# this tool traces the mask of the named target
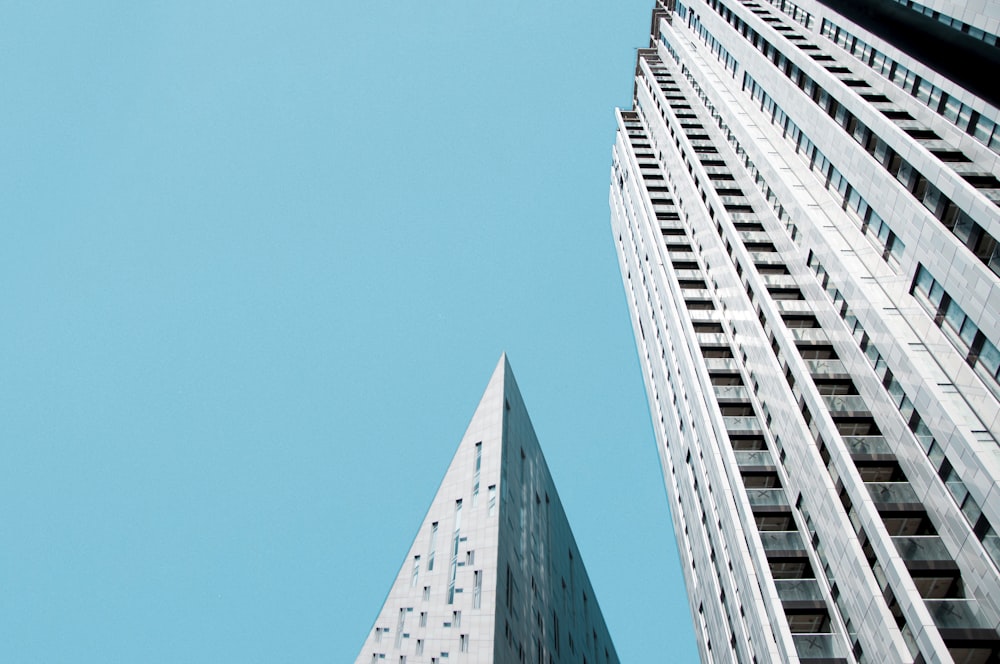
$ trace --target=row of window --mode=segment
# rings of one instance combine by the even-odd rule
[[[735,77],[738,64],[736,60],[711,33],[701,22],[697,14],[692,11],[684,11],[688,18],[688,26],[697,33],[725,67]],[[678,7],[683,7],[683,3],[677,2]]]
[[[934,465],[943,479],[945,479],[946,484],[950,483],[949,490],[951,490],[952,494],[963,509],[974,510],[974,501],[970,504],[967,490],[963,496],[960,492],[964,487],[954,475],[950,465],[946,468],[942,466]],[[893,379],[890,374],[885,379],[887,383],[887,389],[891,395],[894,395],[901,391],[898,382]],[[906,398],[905,395],[899,394],[900,398],[896,405],[905,412],[909,409],[913,407]],[[707,100],[703,98],[710,110],[713,111],[712,116],[719,122],[719,126],[725,131],[727,130],[717,113],[714,112]],[[893,596],[892,598],[887,598],[890,608],[895,615],[898,610],[898,604]],[[676,55],[664,38],[664,43],[667,49],[675,59],[677,59]],[[857,651],[861,648],[855,639],[854,641],[855,651],[855,656],[860,656],[860,652]],[[916,420],[916,424],[913,426],[917,426],[919,431],[922,424],[919,420]],[[884,361],[879,357],[874,359],[876,363],[880,361],[884,367]],[[854,634],[850,627],[850,622],[848,619],[848,632]],[[912,640],[912,633],[909,633],[910,638],[907,639],[908,645]],[[982,532],[991,532],[987,523],[985,527],[989,530],[982,530]],[[758,176],[758,185],[760,185],[762,179]],[[730,140],[733,141],[731,132],[727,132],[730,134]],[[983,526],[980,526],[980,530],[976,530],[978,535]],[[907,630],[904,630],[904,635],[907,635]],[[891,590],[886,591],[891,595]],[[870,361],[872,359],[870,355],[869,357]],[[688,75],[689,80],[692,78]]]
[[[709,4],[752,43],[781,71],[834,120],[871,155],[947,228],[954,234],[988,267],[996,274],[1000,274],[1000,245],[997,241],[926,178],[810,77],[759,35],[719,0],[708,0]],[[1000,185],[991,175],[978,182],[966,177],[973,185],[988,188]],[[862,212],[862,220],[868,212]],[[844,183],[835,183],[842,187]]]
[[[673,79],[667,75],[657,75],[657,82],[661,84],[668,99],[682,99],[679,90],[673,86]],[[726,620],[729,627],[731,637],[730,642],[731,647],[736,651],[736,638],[733,629],[733,616],[731,615],[730,608],[726,600],[725,592],[723,591],[720,596],[720,604],[724,607]],[[754,428],[761,426],[757,421],[757,417],[753,414],[753,410],[749,403],[745,405],[723,407],[723,415],[726,415],[726,408],[740,408],[741,411],[749,408],[748,417],[728,417],[727,425],[731,424],[732,420],[749,421],[754,421]],[[701,514],[703,524],[706,522],[706,517],[704,500],[699,491],[699,482],[692,477],[692,482],[697,505]],[[672,255],[677,253],[678,250],[681,250],[680,256],[683,258],[689,252],[693,249],[689,242],[668,242],[668,248],[670,248]],[[743,196],[742,191],[734,187],[727,182],[723,184],[713,184],[719,192],[719,187],[723,187],[719,194],[723,191],[727,192],[732,191],[731,195],[736,195]],[[682,127],[686,128],[690,125],[689,138],[692,136],[691,132],[700,132],[701,128],[701,124],[690,124],[692,123],[685,124],[685,120],[681,118]],[[713,548],[711,558],[714,568],[714,574],[715,578],[721,578],[715,554]],[[713,117],[717,119],[720,123],[720,127],[724,127],[721,121],[711,104],[706,98],[702,98],[703,103],[705,103],[708,108],[713,111]],[[703,96],[703,93],[697,85],[695,81],[691,80],[691,76],[685,67],[684,72],[699,94]],[[713,334],[721,333],[723,328],[717,323],[708,323],[713,326],[710,330]],[[681,431],[683,431],[683,420],[679,418],[678,425]],[[698,280],[698,286],[703,289],[705,285],[703,280]],[[689,310],[692,309],[691,304],[692,300],[686,300]],[[726,346],[729,357],[732,357],[732,350]],[[721,350],[713,347],[710,352],[717,353]],[[696,298],[694,302],[699,305],[703,301]],[[714,211],[709,207],[710,216],[714,217]],[[761,244],[768,244],[770,251],[774,251],[773,246],[768,243]],[[729,247],[730,255],[732,255],[732,249],[727,241],[727,247]],[[745,225],[750,222],[737,222],[738,228],[741,223]],[[703,138],[708,137],[700,133],[696,136]],[[693,567],[694,565],[694,557],[690,556]],[[695,328],[696,332],[699,331],[699,327],[696,323]],[[789,623],[792,623],[794,617],[789,617]],[[673,239],[675,235],[671,234],[668,239]],[[747,243],[748,248],[752,248],[751,243]],[[688,462],[690,465],[690,453],[688,456]],[[735,138],[729,132],[732,140]],[[686,235],[680,237],[686,240]],[[754,223],[755,228],[760,224]],[[703,308],[705,307],[697,306],[694,308]],[[711,487],[706,484],[709,489],[711,493]],[[672,127],[667,127],[671,129],[671,133],[673,133]],[[677,405],[675,395],[675,408]],[[713,378],[713,385],[715,382],[715,378]],[[692,470],[689,464],[689,471]],[[685,526],[685,533],[688,531]],[[667,376],[669,381],[669,371]],[[687,108],[686,103],[683,107]],[[700,181],[698,185],[700,188]],[[669,50],[669,44],[667,46]],[[677,266],[675,261],[675,267]],[[704,322],[702,325],[706,325]]]
[[[802,403],[802,413],[818,446],[819,453],[838,492],[842,506],[857,535],[864,554],[911,655],[917,657],[919,650],[913,630],[896,597],[884,568],[857,513],[847,484],[843,482],[825,440],[813,421],[813,416],[807,404]],[[904,414],[913,412],[912,405],[892,376],[884,360],[869,341],[860,324],[851,313],[838,289],[830,283],[829,277],[811,250],[806,262],[816,273],[823,287],[835,306],[849,324],[853,321],[852,331],[861,335],[860,347],[884,383],[889,395]],[[880,484],[879,475],[888,472],[891,482],[880,490],[899,491],[904,487],[913,493],[906,475],[894,460],[886,462],[872,475],[866,477],[861,466],[855,461],[854,466],[861,474],[867,493],[871,495],[870,489]],[[868,404],[863,402],[864,422],[851,423],[849,419],[833,420],[841,436],[873,436],[883,442],[880,429],[869,411]],[[899,522],[880,511],[880,516],[891,537],[900,535]],[[861,647],[854,634],[850,619],[845,616],[857,658],[861,658]],[[926,509],[920,508],[909,513],[912,519],[922,521],[927,520]],[[839,611],[845,612],[839,600],[840,594],[835,583],[833,592]],[[794,378],[786,371],[786,379],[796,395]],[[889,495],[882,499],[889,502],[901,499],[896,495]],[[935,535],[932,524],[927,534],[917,527],[922,534]],[[876,466],[866,465],[867,472],[871,473]],[[819,540],[814,537],[814,543],[819,553]],[[828,565],[824,559],[824,566],[829,573]],[[853,379],[848,382],[853,390]],[[814,376],[813,382],[819,388]]]
[[[686,66],[680,63],[678,56],[666,38],[661,33],[660,38],[669,53],[680,65],[685,76],[694,89],[699,98],[729,142],[739,158],[743,161],[744,165],[780,221],[784,223],[791,233],[794,241],[797,230],[788,212],[778,201],[777,197],[735,136],[722,117],[704,92],[695,78],[691,75]]]
[[[794,142],[796,154],[800,152],[808,163],[810,170],[817,170],[824,182],[824,186],[839,196],[842,207],[856,214],[860,221],[862,232],[875,240],[882,250],[882,256],[886,261],[890,258],[897,263],[901,258],[905,245],[882,218],[871,208],[867,202],[827,158],[785,113],[752,77],[744,73],[743,89],[754,99],[760,102],[762,111],[766,112],[772,122],[781,128],[784,136]]]
[[[967,363],[976,370],[996,396],[1000,397],[1000,351],[995,344],[985,337],[976,324],[938,283],[924,266],[919,265],[911,291],[930,313],[935,321],[959,352],[964,354]]]
[[[995,565],[1000,569],[1000,537],[995,530],[937,443],[932,433],[879,352],[837,288],[830,285],[829,276],[817,257],[811,251],[806,264],[814,271],[869,362],[882,382],[883,386],[943,482]],[[932,279],[928,283],[926,270],[920,267],[914,291],[929,285],[928,291],[936,286]]]
[[[402,640],[410,636],[405,630],[405,623],[407,615],[413,612],[412,606],[399,609],[394,647],[398,650],[402,645]],[[443,622],[443,628],[461,628],[461,611],[453,611],[451,622]],[[389,627],[376,627],[374,643],[377,645],[382,643],[383,637],[391,631]],[[469,634],[460,634],[460,652],[468,652]],[[415,646],[415,654],[421,656],[424,652],[424,639],[416,639]],[[419,616],[419,627],[427,628],[427,612],[421,612]],[[384,653],[373,653],[373,660],[386,658]],[[405,663],[406,656],[402,654],[400,661]],[[448,657],[448,652],[442,652],[441,657]]]
[[[944,24],[992,46],[997,46],[1000,39],[998,36],[966,23],[954,17],[949,16],[931,8],[911,0],[893,0],[897,3],[924,15],[932,18]]]
[[[729,134],[731,142],[735,141],[735,137],[733,137],[731,132],[728,131],[721,119],[712,107],[710,102],[704,98],[701,100],[706,103],[710,110],[713,111],[713,115],[719,123],[721,128]],[[912,637],[912,632],[904,621],[902,626],[905,639],[912,649],[916,644],[915,643]],[[893,596],[886,601],[889,602],[890,608],[895,615],[898,611],[898,604]],[[852,638],[853,645],[855,650],[855,655],[860,657],[860,645],[856,638]],[[758,185],[766,188],[766,184],[763,183],[763,179],[760,177],[758,172],[757,176]],[[740,153],[743,151],[739,147],[738,142],[734,143]],[[700,93],[701,91],[697,87],[697,85],[693,80],[692,83]],[[689,73],[685,72],[690,80],[692,79]],[[752,164],[747,158],[746,160],[748,164]],[[891,594],[891,590],[887,589],[887,593]],[[769,201],[774,205],[775,201],[770,201],[770,196]],[[838,602],[838,609],[841,609],[841,607]],[[793,240],[794,238],[794,226],[793,228]],[[878,565],[877,561],[873,564]],[[853,631],[850,628],[849,633]],[[850,622],[848,618],[848,626]],[[913,652],[915,652],[914,648]]]
[[[813,24],[813,16],[800,7],[787,0],[765,0],[772,5],[809,30]]]
[[[827,37],[869,67],[957,126],[961,130],[974,137],[994,152],[1000,153],[1000,125],[965,104],[851,33],[828,19],[824,19],[821,28],[821,34]]]

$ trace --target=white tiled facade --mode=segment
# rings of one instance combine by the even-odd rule
[[[618,664],[617,655],[507,359],[502,356],[410,550],[355,664],[482,664],[584,662],[595,664]]]
[[[998,108],[934,70],[931,50],[905,49],[814,0],[660,0],[654,10],[650,46],[638,52],[633,109],[619,111],[611,187],[612,224],[703,661],[992,662],[1000,658],[1000,350],[1000,133]],[[894,7],[932,17],[932,30],[954,30],[951,40],[976,40],[969,52],[990,48],[1000,12],[997,2],[927,2]],[[947,8],[967,27],[945,25]]]

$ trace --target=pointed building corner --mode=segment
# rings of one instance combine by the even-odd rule
[[[478,664],[514,661],[583,661],[615,664],[619,661],[505,352],[499,360],[420,529],[355,664],[470,662]]]

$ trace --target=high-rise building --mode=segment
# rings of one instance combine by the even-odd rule
[[[1000,5],[996,0],[822,0],[659,0],[653,12],[650,45],[638,52],[632,109],[619,110],[611,182],[612,224],[702,660],[709,662],[994,662],[1000,660],[1000,383],[1000,227],[998,42]]]
[[[355,664],[501,664],[520,662],[586,662],[592,664],[615,664],[619,662],[580,554],[505,354],[500,360],[389,594],[357,659]]]

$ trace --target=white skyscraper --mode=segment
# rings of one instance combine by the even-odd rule
[[[632,109],[619,111],[611,178],[612,224],[703,661],[776,662],[996,662],[1000,657],[1000,382],[1000,217],[998,1],[854,0],[660,0],[654,10],[649,48],[639,50]]]
[[[399,573],[355,664],[481,664],[583,662],[591,664],[619,664],[615,650],[507,359],[502,356]]]

